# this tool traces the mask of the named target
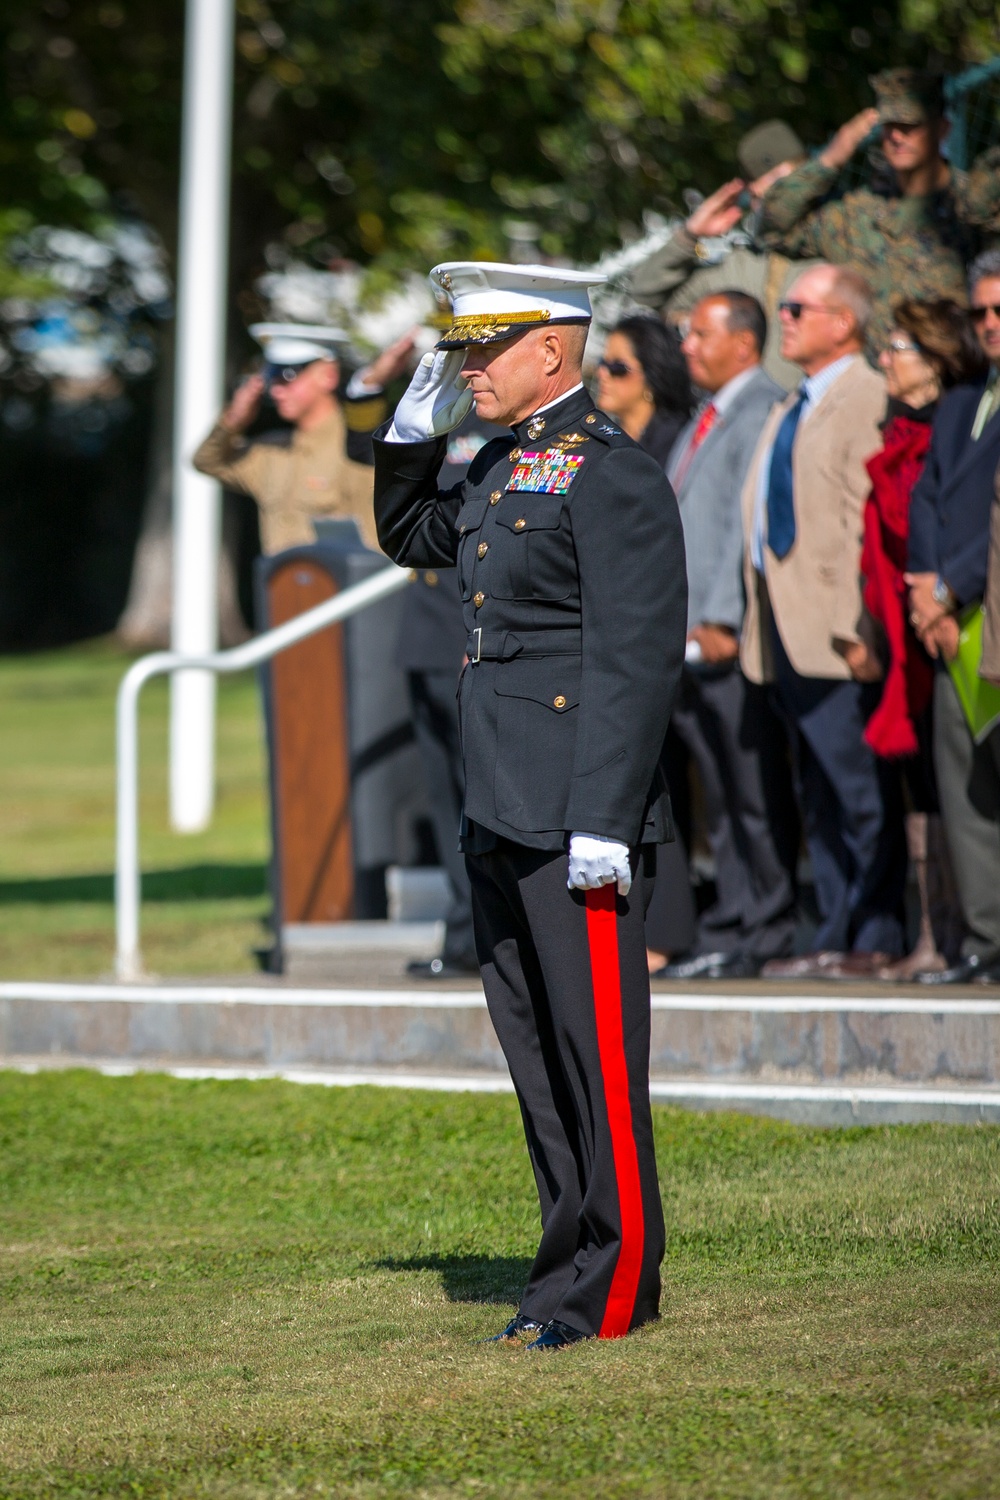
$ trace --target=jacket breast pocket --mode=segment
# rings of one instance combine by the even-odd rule
[[[498,697],[497,748],[494,788],[497,816],[514,828],[532,833],[562,829],[573,765],[580,695],[581,662],[578,656],[521,658],[501,665],[496,669],[495,692]]]
[[[477,539],[488,507],[488,498],[472,498],[462,506],[455,520],[455,529],[460,534],[456,560],[463,600],[468,600],[472,594],[472,579],[476,556]]]
[[[496,574],[491,591],[496,598],[561,600],[569,597],[574,587],[576,574],[571,541],[567,528],[560,526],[565,497],[509,491],[497,515],[497,527],[505,534],[502,552],[497,558]]]

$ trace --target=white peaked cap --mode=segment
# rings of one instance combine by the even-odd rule
[[[268,363],[280,366],[304,365],[322,359],[327,360],[339,357],[340,349],[349,342],[349,335],[343,330],[326,326],[289,323],[258,323],[250,326],[249,333],[261,346]]]
[[[433,286],[452,297],[453,322],[436,347],[443,349],[498,342],[528,327],[565,322],[588,322],[592,316],[589,288],[603,284],[606,278],[599,273],[557,267],[486,262],[450,262],[437,265],[429,275]]]

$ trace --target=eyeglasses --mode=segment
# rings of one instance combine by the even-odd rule
[[[988,312],[992,311],[997,318],[1000,318],[1000,305],[995,305],[978,306],[970,309],[970,316],[974,324],[979,324],[985,321]]]
[[[886,352],[892,353],[913,352],[921,353],[919,346],[914,343],[906,341],[902,339],[890,339],[885,347]]]
[[[778,313],[788,313],[792,320],[797,321],[801,318],[803,311],[812,311],[829,314],[840,310],[839,309],[823,305],[795,300],[783,300],[778,303]]]
[[[604,368],[611,378],[622,378],[630,374],[638,372],[636,368],[621,360],[614,360],[600,359],[598,369]]]

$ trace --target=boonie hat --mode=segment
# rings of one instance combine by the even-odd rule
[[[740,166],[747,179],[752,181],[763,176],[777,166],[787,161],[799,160],[807,155],[805,147],[793,128],[781,119],[771,119],[756,126],[745,134],[737,144],[736,153]]]
[[[528,328],[552,324],[587,323],[593,318],[588,289],[603,284],[607,277],[599,273],[544,266],[482,262],[450,262],[437,265],[430,274],[432,285],[452,298],[452,322],[435,347],[444,350],[500,342]]]

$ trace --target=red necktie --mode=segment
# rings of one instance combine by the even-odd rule
[[[679,489],[685,478],[695,454],[714,425],[718,417],[718,411],[713,402],[709,401],[699,417],[686,450],[682,456],[674,477],[675,488]]]

